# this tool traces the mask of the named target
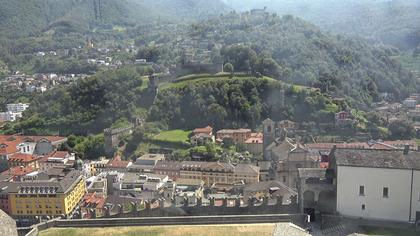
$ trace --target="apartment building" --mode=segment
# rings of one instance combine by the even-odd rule
[[[16,218],[33,218],[36,216],[47,217],[66,216],[70,216],[78,204],[82,199],[86,191],[86,186],[85,181],[80,171],[72,170],[67,173],[66,174],[63,169],[62,177],[51,176],[47,173],[41,174],[35,179],[31,181],[12,182],[8,183],[8,189],[10,205],[11,210],[10,211],[11,215]]]

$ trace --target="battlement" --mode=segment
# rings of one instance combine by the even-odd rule
[[[250,198],[245,202],[240,198],[236,198],[232,200],[225,198],[221,200],[221,204],[216,204],[216,200],[213,198],[209,199],[209,203],[204,204],[202,198],[197,198],[193,201],[187,197],[184,198],[180,206],[177,205],[175,199],[171,199],[170,204],[162,198],[157,199],[153,201],[133,201],[129,207],[125,207],[120,204],[112,208],[106,207],[105,208],[102,214],[97,214],[96,210],[92,209],[90,210],[89,215],[93,218],[115,218],[138,217],[156,217],[179,216],[198,216],[221,215],[234,215],[257,214],[276,214],[280,213],[285,214],[294,214],[299,213],[299,209],[296,196],[292,196],[290,199],[290,204],[283,204],[283,196],[278,196],[275,198],[264,197],[260,200],[254,198]],[[76,218],[82,218],[82,213],[79,209],[76,213]],[[196,204],[191,204],[193,202]]]

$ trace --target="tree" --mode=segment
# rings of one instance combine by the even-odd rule
[[[227,63],[225,64],[223,70],[224,68],[224,72],[232,73],[234,72],[234,68],[232,64],[231,63]]]
[[[394,140],[406,140],[414,138],[416,134],[415,130],[413,125],[407,121],[400,121],[399,120],[391,122],[389,126],[390,138]]]

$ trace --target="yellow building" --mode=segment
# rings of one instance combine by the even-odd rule
[[[212,162],[205,162],[183,161],[180,171],[180,177],[187,179],[200,179],[204,181],[206,186],[211,186],[216,183],[223,184],[231,184],[241,182],[248,184],[259,182],[259,177],[260,171],[259,167],[248,164],[238,164],[234,165],[230,163]]]
[[[17,182],[13,183],[11,191],[9,193],[9,198],[11,209],[11,215],[16,218],[29,218],[37,216],[48,217],[63,216],[61,215],[69,216],[82,199],[86,191],[86,186],[85,181],[80,171],[72,170],[62,178],[37,179],[30,182]]]

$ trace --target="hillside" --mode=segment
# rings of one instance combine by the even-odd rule
[[[245,127],[256,128],[262,120],[269,116],[275,119],[292,119],[298,121],[332,121],[334,112],[338,111],[339,107],[331,102],[331,100],[321,95],[320,91],[283,83],[270,78],[240,77],[214,77],[198,78],[182,82],[178,85],[166,87],[158,95],[154,104],[149,110],[149,120],[163,122],[171,128],[192,129],[210,124],[216,128],[233,127]]]
[[[5,130],[9,133],[14,133],[18,130],[31,134],[59,133],[62,135],[74,134],[83,135],[100,133],[105,129],[121,118],[126,118],[130,120],[137,116],[141,102],[142,91],[144,90],[142,76],[133,69],[122,69],[117,71],[99,73],[84,80],[79,81],[71,86],[61,87],[48,91],[33,98],[29,108],[24,114],[25,119],[19,122],[6,125]]]
[[[161,89],[155,101],[151,107],[145,103],[150,91],[144,87],[142,77],[133,70],[122,69],[111,73],[107,72],[98,74],[71,86],[51,90],[34,98],[22,121],[6,125],[4,132],[9,133],[23,132],[29,134],[59,133],[63,135],[74,134],[79,135],[96,134],[122,119],[132,120],[136,117],[147,115],[144,110],[148,108],[148,121],[160,123],[164,127],[177,128],[185,130],[190,130],[196,127],[211,124],[217,127],[257,127],[263,118],[270,117],[277,119],[294,119],[298,121],[325,121],[333,119],[333,113],[338,111],[339,107],[315,90],[287,84],[266,77],[262,78],[249,77],[222,77],[214,78],[209,76],[192,80],[176,83]]]
[[[416,0],[395,0],[391,1],[385,0],[342,0],[338,1],[334,0],[278,0],[274,1],[266,0],[255,1],[251,0],[223,0],[229,5],[235,9],[245,11],[250,9],[267,7],[267,11],[276,12],[280,14],[292,14],[303,18],[319,26],[324,30],[360,36],[394,45],[401,48],[415,48],[420,42],[420,13],[420,2]]]
[[[110,0],[5,0],[0,0],[0,30],[3,36],[12,37],[33,35],[48,30],[58,30],[63,32],[92,30],[96,27],[111,27],[114,25],[131,25],[152,23],[156,21],[163,22],[178,22],[207,17],[213,15],[217,15],[228,9],[221,1],[214,1],[208,2],[202,0],[198,1],[186,0],[120,0],[118,1]]]
[[[378,98],[379,94],[385,92],[392,93],[396,99],[403,98],[417,89],[417,83],[409,72],[404,70],[399,63],[391,58],[394,52],[391,48],[372,45],[360,38],[355,39],[344,36],[325,33],[315,26],[299,18],[288,16],[279,17],[275,15],[243,13],[243,14],[230,13],[216,19],[206,20],[194,25],[190,31],[191,37],[199,37],[200,42],[204,40],[222,45],[220,53],[225,62],[232,63],[236,71],[256,71],[292,83],[320,88],[321,90],[334,96],[347,97],[359,105],[368,104]]]

